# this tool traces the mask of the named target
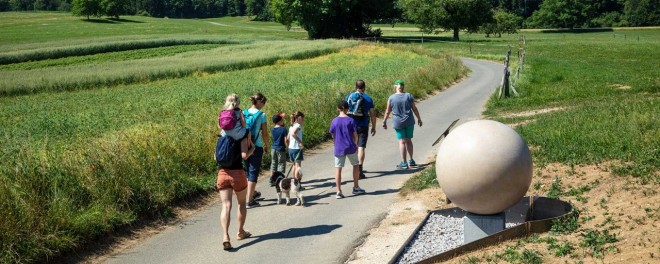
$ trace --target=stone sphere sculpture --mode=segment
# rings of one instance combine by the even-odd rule
[[[502,212],[517,203],[526,193],[531,183],[532,169],[532,160],[528,146],[520,136],[511,128],[499,122],[487,120],[477,120],[462,124],[449,133],[439,148],[436,161],[436,177],[443,190],[452,203],[466,211],[477,214],[493,214]]]

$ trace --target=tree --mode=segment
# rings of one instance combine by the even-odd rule
[[[492,22],[484,24],[482,29],[488,38],[490,34],[497,34],[500,38],[502,33],[513,34],[517,32],[520,27],[522,22],[522,18],[514,14],[498,8],[494,11],[493,16],[494,20]]]
[[[625,18],[631,26],[655,26],[660,25],[660,3],[656,0],[626,0],[624,8]]]
[[[379,32],[375,32],[371,30],[369,25],[373,20],[381,17],[381,14],[387,14],[386,9],[394,6],[394,0],[326,0],[320,1],[298,0],[271,0],[271,8],[275,21],[281,23],[290,29],[292,24],[296,23],[308,32],[308,37],[312,39],[325,38],[337,38],[360,37],[379,35]]]
[[[124,15],[128,12],[127,8],[129,7],[129,1],[127,0],[101,0],[100,6],[104,15],[118,19],[120,15]]]
[[[470,32],[475,32],[485,23],[492,21],[492,14],[491,5],[488,0],[400,0],[399,3],[404,10],[406,16],[418,24],[421,30],[428,33],[437,32],[441,29],[445,31],[453,30],[453,40],[459,41],[459,30],[467,30]]]
[[[246,8],[246,13],[249,15],[254,16],[253,20],[260,21],[268,21],[272,19],[272,14],[269,8],[269,0],[245,0]]]
[[[86,16],[88,21],[90,18],[90,16],[94,16],[98,17],[101,15],[101,11],[100,4],[98,0],[73,0],[72,7],[72,14],[76,16]]]
[[[530,19],[530,26],[542,28],[567,28],[571,29],[585,25],[588,20],[588,15],[590,12],[590,5],[586,2],[589,0],[546,0],[541,4],[541,8],[535,12]]]

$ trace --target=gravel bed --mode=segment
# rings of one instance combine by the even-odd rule
[[[463,218],[448,217],[436,214],[432,214],[413,240],[410,247],[406,248],[397,263],[415,263],[426,258],[437,255],[443,252],[459,246],[463,244],[463,235],[464,231],[463,222]]]
[[[464,241],[463,232],[464,234],[464,217],[450,217],[437,214],[431,214],[426,222],[412,241],[409,247],[406,247],[403,253],[396,263],[406,264],[409,263],[415,263],[422,260],[439,254],[462,245]],[[505,223],[505,228],[509,228],[521,224],[518,222]]]

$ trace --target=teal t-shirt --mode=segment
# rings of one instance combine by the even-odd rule
[[[261,136],[261,132],[262,124],[267,122],[266,113],[262,112],[261,114],[256,121],[255,125],[257,125],[258,129],[255,129],[259,135],[257,138],[256,142],[254,142],[255,146],[259,147],[263,147],[263,137]],[[247,111],[251,114],[256,114],[259,110],[253,108],[249,108]]]

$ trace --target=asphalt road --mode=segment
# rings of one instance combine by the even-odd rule
[[[233,211],[230,229],[234,250],[229,252],[223,251],[220,222],[220,203],[192,216],[177,226],[170,228],[148,239],[139,245],[109,259],[108,263],[343,263],[366,236],[367,231],[379,222],[386,214],[388,206],[394,202],[399,189],[415,170],[396,170],[395,165],[399,163],[398,145],[391,127],[385,131],[378,122],[376,136],[370,137],[367,149],[367,157],[364,165],[368,179],[360,181],[360,186],[367,191],[367,195],[351,196],[352,183],[349,167],[344,168],[342,189],[347,198],[337,200],[334,196],[334,162],[332,145],[318,150],[306,152],[303,164],[306,207],[275,205],[275,189],[270,187],[267,180],[260,181],[257,187],[265,198],[260,207],[248,210],[246,228],[254,237],[241,241],[235,240],[237,222]],[[434,159],[435,151],[431,144],[453,120],[460,118],[459,124],[479,118],[486,102],[501,80],[503,66],[495,63],[463,58],[463,63],[473,71],[466,80],[436,95],[417,104],[425,126],[415,128],[414,145],[415,159],[421,167],[427,165],[425,161]]]

